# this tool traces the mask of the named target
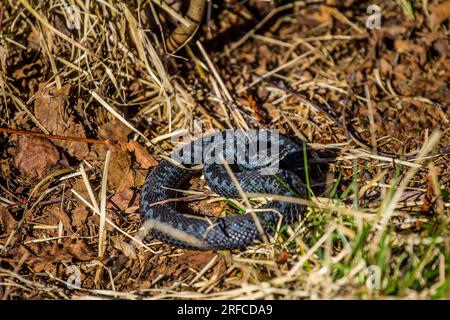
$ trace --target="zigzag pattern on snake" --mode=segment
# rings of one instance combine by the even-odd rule
[[[229,163],[231,159],[233,173],[244,192],[305,197],[306,187],[298,175],[298,169],[303,163],[303,148],[284,136],[278,135],[278,131],[251,131],[233,130],[232,134],[228,135],[229,131],[212,134],[196,140],[177,150],[177,156],[173,152],[172,157],[178,160],[179,164],[165,159],[148,175],[141,192],[141,214],[152,227],[151,235],[161,241],[182,248],[205,250],[214,250],[242,248],[262,238],[253,217],[250,213],[234,216],[216,218],[187,215],[177,209],[177,202],[172,201],[178,194],[172,189],[180,189],[186,181],[198,172],[193,164],[200,157],[206,184],[219,195],[228,198],[240,198],[239,193],[225,167],[219,162],[210,159],[216,159],[219,152]],[[304,206],[287,202],[271,201],[255,214],[266,234],[273,234],[281,216],[283,223],[290,224],[299,220],[304,210]],[[251,158],[250,146],[259,145],[263,142],[270,147],[275,133],[279,152],[266,157],[266,163],[260,159]],[[262,174],[263,170],[269,168],[269,159],[272,166],[275,162],[277,170],[275,174]]]

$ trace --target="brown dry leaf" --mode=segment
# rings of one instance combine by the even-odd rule
[[[36,97],[34,110],[36,117],[49,132],[56,135],[70,136],[72,137],[85,138],[86,134],[83,125],[78,123],[72,112],[66,105],[69,96],[70,86],[67,85],[60,89],[47,88],[43,85],[40,85]],[[80,160],[86,157],[89,151],[87,143],[69,141],[55,140],[55,144],[65,149],[68,153],[70,155]]]
[[[385,76],[389,74],[392,70],[392,65],[385,59],[381,58],[380,61],[380,70],[381,74]]]
[[[16,221],[6,208],[2,207],[0,207],[0,235],[6,235],[10,233],[14,228],[16,224]],[[0,239],[0,243],[1,241],[3,239]]]
[[[74,261],[74,258],[83,261],[90,261],[96,254],[85,245],[85,243],[80,240],[67,238],[63,242],[62,246],[57,245],[56,242],[48,242],[30,243],[24,246],[23,245],[14,250],[14,256],[20,259],[24,254],[28,254],[29,258],[25,262],[25,264],[37,272],[40,272],[44,270],[50,271],[57,267],[57,263],[70,263]]]
[[[68,251],[64,247],[60,247],[53,241],[51,242],[28,243],[24,246],[20,246],[18,251],[16,253],[17,257],[21,257],[26,252],[31,252],[32,254],[28,260],[27,258],[27,264],[33,264],[37,262],[47,262],[51,263],[60,262],[72,262],[72,256],[66,252]],[[28,236],[27,240],[31,240]],[[70,240],[69,238],[65,240]]]
[[[143,185],[148,174],[148,170],[138,169],[137,169],[133,171],[135,171],[135,179],[134,183],[135,187],[140,187]]]
[[[28,136],[19,136],[18,141],[18,147],[11,148],[7,151],[14,157],[14,165],[23,175],[34,178],[35,177],[40,178],[44,177],[49,170],[59,161],[60,157],[59,153],[55,146],[49,140]]]
[[[397,51],[397,52],[402,53],[406,52],[411,51],[413,47],[412,46],[410,42],[402,39],[399,39],[395,40],[395,47]]]
[[[421,210],[421,213],[426,215],[429,214],[432,209],[435,199],[433,189],[431,184],[430,182],[427,186],[427,190],[424,198]]]
[[[222,252],[217,263],[214,267],[214,272],[218,275],[223,275],[228,268],[232,263],[232,257],[230,252]]]
[[[32,28],[32,30],[29,34],[27,38],[28,49],[29,48],[35,50],[40,50],[41,48],[41,42],[42,34],[36,28]]]
[[[106,140],[126,142],[128,140],[127,137],[130,133],[131,129],[126,126],[121,122],[115,119],[115,120],[106,123],[102,125],[98,133],[99,138],[102,139]]]
[[[88,216],[88,212],[86,208],[87,207],[82,206],[73,210],[70,215],[71,215],[72,223],[73,226],[78,227],[84,224]]]
[[[395,49],[396,47],[397,52],[402,53],[408,52],[413,53],[413,54],[418,56],[419,58],[420,63],[423,64],[425,63],[427,58],[426,55],[426,49],[423,47],[419,45],[415,44],[410,41],[403,40],[401,39],[397,39],[394,43]]]
[[[137,142],[138,141],[130,140],[126,145],[128,151],[133,152],[134,152],[136,159],[137,163],[141,166],[140,167],[144,169],[148,169],[157,166],[158,163],[156,159],[149,153],[147,149]]]
[[[96,256],[96,253],[86,245],[83,241],[79,240],[65,239],[63,246],[67,251],[69,253],[77,259],[83,261],[88,261],[92,259],[92,258]]]
[[[446,39],[439,39],[433,44],[433,48],[443,57],[441,58],[447,59],[450,55],[450,44],[448,40]]]
[[[333,20],[333,11],[334,9],[327,6],[320,6],[320,9],[317,11],[315,11],[308,17],[314,20],[319,24],[324,23],[331,23]]]
[[[289,253],[285,251],[282,252],[277,256],[275,261],[276,261],[277,264],[282,264],[286,262],[287,262],[287,261],[289,257]]]
[[[115,248],[121,251],[124,255],[130,259],[136,259],[136,255],[134,246],[127,242],[123,240],[123,236],[119,235],[115,235],[117,236],[109,236],[112,241]]]
[[[33,264],[32,265],[32,270],[36,273],[40,273],[44,271],[45,271],[52,274],[56,271],[56,265],[54,265],[50,262],[49,261],[31,260],[33,261],[37,261]]]
[[[133,206],[138,206],[139,204],[139,195],[136,195],[135,192],[130,189],[127,189],[119,193],[117,193],[112,197],[108,203],[107,208],[110,209],[118,207],[121,211],[124,211],[129,208]]]
[[[54,205],[45,207],[43,212],[47,215],[47,219],[45,221],[46,224],[53,225],[58,225],[60,220],[66,230],[70,230],[71,228],[71,222],[69,217],[66,212],[61,209],[59,205]]]
[[[135,174],[131,167],[132,163],[131,158],[127,151],[117,148],[115,148],[112,153],[111,157],[111,161],[109,169],[108,180],[108,187],[116,192],[121,192],[128,189],[134,185],[135,178]]]
[[[72,189],[78,193],[81,196],[86,199],[89,199],[89,194],[86,188],[86,185],[83,179],[82,178],[78,178],[77,180],[76,178],[74,185],[73,183]]]
[[[183,255],[179,257],[179,262],[184,264],[188,264],[190,266],[195,269],[200,270],[206,266],[217,254],[209,252],[201,251],[186,251]]]
[[[434,27],[440,24],[446,20],[450,18],[450,1],[446,1],[438,5],[434,5],[430,6],[430,10],[431,14],[429,17],[429,22],[431,27]]]

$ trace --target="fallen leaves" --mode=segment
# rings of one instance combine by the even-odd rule
[[[16,224],[16,222],[14,218],[7,209],[1,206],[0,207],[0,235],[8,235],[14,228]],[[0,238],[0,243],[4,243],[5,240],[6,242],[6,238]]]
[[[396,49],[398,53],[407,53],[405,52],[413,53],[419,57],[420,64],[423,65],[427,60],[427,53],[426,49],[422,46],[413,43],[413,42],[401,39],[397,39],[394,43]]]
[[[89,214],[86,208],[87,207],[82,206],[77,208],[76,208],[70,212],[71,219],[72,221],[72,225],[76,227],[81,227],[85,222]]]
[[[135,177],[135,173],[132,167],[132,162],[130,154],[127,151],[120,148],[114,148],[111,156],[111,160],[109,172],[108,177],[108,188],[116,191],[117,192],[121,192],[134,186]]]
[[[8,151],[14,158],[14,166],[24,175],[30,178],[43,178],[60,159],[60,155],[56,147],[48,140],[29,136],[19,136],[18,139],[17,147],[10,148]]]
[[[102,124],[99,130],[98,135],[100,139],[115,141],[124,142],[128,141],[127,136],[131,133],[131,129],[123,124],[122,122],[115,119],[115,120]]]
[[[430,26],[433,28],[450,18],[450,1],[446,1],[440,4],[430,6],[430,10],[431,14],[428,19]]]
[[[57,225],[61,222],[64,228],[64,229],[69,230],[71,229],[71,220],[65,211],[61,209],[59,205],[50,205],[52,206],[47,206],[43,211],[44,215],[47,215],[46,222],[48,224],[53,225]]]
[[[85,242],[79,239],[77,239],[73,240],[68,238],[63,241],[63,247],[67,252],[69,254],[78,260],[83,261],[88,261],[94,258],[96,255],[95,251],[88,247]]]
[[[148,150],[136,141],[132,140],[130,140],[126,145],[127,150],[134,153],[135,159],[136,157],[136,162],[139,164],[142,169],[148,169],[154,167],[158,164],[157,160],[148,152]]]
[[[218,276],[222,275],[231,263],[230,253],[220,253],[220,254],[204,251],[183,251],[181,255],[170,257],[166,256],[162,257],[158,260],[158,265],[150,271],[154,276],[158,275],[162,275],[166,278],[178,279],[182,278],[185,273],[192,269],[199,271],[205,268],[213,259],[218,258],[216,261],[207,272],[209,274],[213,273]]]
[[[180,258],[180,263],[186,264],[193,268],[197,270],[200,270],[204,268],[217,254],[211,252],[195,251],[186,251]]]
[[[127,258],[132,259],[136,259],[135,247],[131,244],[127,242],[124,240],[122,235],[113,235],[115,236],[110,236],[110,238],[115,248],[121,251]]]
[[[86,134],[83,125],[77,121],[73,113],[70,108],[67,108],[67,103],[71,86],[67,85],[59,89],[50,89],[45,87],[45,85],[40,85],[36,97],[34,108],[36,118],[40,121],[43,126],[51,133],[57,135],[70,136],[74,137],[85,138]],[[86,143],[71,141],[54,140],[54,144],[62,148],[71,156],[80,160],[87,156],[89,151],[88,146]]]
[[[113,208],[115,207],[121,210],[121,211],[125,211],[131,207],[137,207],[139,204],[139,196],[135,192],[130,189],[126,189],[126,190],[114,194],[111,198],[109,203],[108,204],[107,208]]]

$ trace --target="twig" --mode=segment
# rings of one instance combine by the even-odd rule
[[[52,139],[70,141],[78,142],[82,143],[99,144],[109,145],[112,142],[108,140],[103,140],[84,138],[65,136],[49,134],[45,133],[41,133],[30,131],[21,130],[4,128],[0,128],[0,132],[2,132],[10,134],[29,135],[31,136]]]

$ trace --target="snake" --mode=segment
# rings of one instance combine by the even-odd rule
[[[307,189],[301,178],[304,146],[280,134],[275,130],[266,130],[227,130],[215,132],[193,140],[174,150],[169,158],[163,158],[157,166],[148,174],[141,191],[140,211],[145,223],[149,228],[145,241],[150,237],[179,248],[199,250],[213,250],[240,249],[263,239],[268,235],[273,235],[281,224],[291,224],[299,220],[305,210],[305,206],[295,202],[282,201],[276,197],[256,210],[249,210],[244,214],[221,217],[182,212],[176,197],[187,181],[200,171],[203,175],[207,186],[218,195],[230,199],[241,198],[242,193],[278,195],[289,197],[307,197]]]

